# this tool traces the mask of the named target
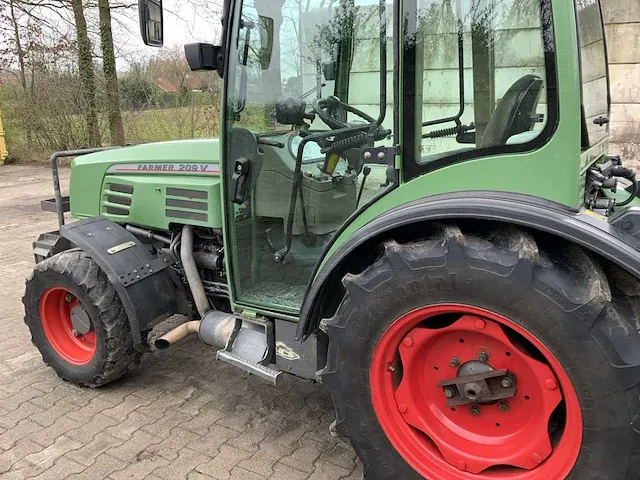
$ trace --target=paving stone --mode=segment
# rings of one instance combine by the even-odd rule
[[[327,427],[334,417],[330,393],[326,387],[286,377],[279,388],[275,388],[226,364],[216,361],[214,351],[193,337],[160,354],[150,353],[122,379],[99,389],[80,388],[59,378],[52,369],[44,364],[22,320],[24,280],[33,269],[31,243],[42,232],[56,230],[56,216],[40,211],[39,201],[51,196],[51,178],[47,166],[4,165],[0,171],[0,231],[8,241],[0,242],[0,256],[3,260],[3,275],[0,279],[0,296],[3,300],[0,316],[0,476],[1,480],[40,478],[88,480],[132,478],[208,480],[215,479],[283,479],[361,480],[361,468],[350,446],[330,436]],[[153,329],[152,336],[157,337],[183,320],[174,316]],[[61,178],[64,189],[68,184],[69,169],[61,168]]]
[[[150,446],[147,450],[158,454],[170,461],[175,460],[178,456],[178,452],[189,443],[197,443],[202,438],[191,432],[184,430],[180,427],[177,427],[172,430],[170,435],[164,439],[161,443]],[[217,454],[217,452],[213,452],[213,454]]]
[[[57,438],[68,433],[72,430],[79,428],[81,425],[73,420],[65,416],[62,416],[55,419],[54,423],[50,426],[43,429],[42,427],[38,426],[38,430],[29,435],[29,438],[35,442],[45,447],[47,447],[54,443]]]
[[[206,455],[213,456],[221,446],[225,444],[229,439],[239,435],[237,432],[215,424],[209,429],[207,434],[194,441],[190,441],[187,445],[187,447],[198,451]]]
[[[231,472],[230,476],[230,480],[262,480],[264,477],[239,467],[235,467]]]
[[[114,473],[108,477],[114,480],[136,480],[145,478],[155,470],[162,467],[169,465],[169,461],[158,455],[151,453],[142,451],[137,454],[135,460],[128,460],[125,468]]]
[[[106,429],[106,432],[115,437],[125,440],[130,439],[133,434],[138,431],[144,426],[152,423],[156,420],[153,418],[136,411],[134,411],[125,419],[119,424],[110,427]]]
[[[302,480],[306,479],[310,475],[307,473],[302,471],[281,463],[278,463],[274,466],[273,471],[274,472],[269,478],[269,480]]]
[[[80,473],[70,476],[67,480],[96,480],[105,478],[110,475],[125,468],[127,464],[105,453],[103,453],[94,458],[91,465]]]
[[[6,431],[0,435],[0,449],[6,450],[12,447],[19,440],[36,431],[41,430],[41,427],[36,423],[28,419],[23,419],[16,424],[16,426]]]
[[[310,473],[314,472],[314,462],[319,457],[322,452],[322,445],[323,444],[306,439],[301,439],[297,448],[290,456],[281,457],[280,462],[291,467]]]
[[[167,466],[156,469],[153,473],[158,477],[167,480],[174,480],[186,478],[190,472],[194,470],[197,466],[209,461],[211,458],[188,448],[184,448],[179,451],[178,458],[175,460],[170,462]]]
[[[159,443],[161,441],[153,436],[141,430],[134,433],[131,438],[118,447],[110,450],[109,454],[127,463],[135,461],[138,457],[141,454],[151,445]],[[142,456],[146,456],[161,457],[158,455],[152,454],[146,455],[146,454]]]
[[[350,470],[354,468],[356,465],[355,461],[357,457],[354,451],[351,447],[340,442],[336,442],[333,446],[325,449],[319,458],[324,461]]]
[[[213,458],[210,462],[197,466],[196,471],[207,475],[216,479],[230,479],[231,471],[240,461],[250,458],[251,453],[224,445],[220,449],[219,454]]]
[[[19,421],[32,415],[44,411],[40,407],[30,402],[24,402],[17,408],[1,416],[0,417],[0,426],[6,429],[15,427]]]
[[[11,448],[0,453],[0,474],[3,474],[11,469],[14,464],[22,460],[28,455],[42,451],[45,448],[28,439],[24,439],[16,442],[16,444]]]
[[[86,466],[91,466],[94,462],[101,454],[110,450],[122,444],[123,440],[114,437],[104,432],[100,432],[94,437],[92,441],[83,445],[78,449],[70,452],[65,456],[76,462]]]
[[[65,436],[59,436],[53,444],[41,451],[26,456],[24,460],[44,470],[51,468],[59,457],[61,457],[71,451],[79,449],[82,445],[79,443]]]
[[[90,443],[94,438],[94,437],[105,430],[109,434],[108,428],[118,424],[118,422],[110,417],[99,413],[91,417],[89,421],[84,423],[76,422],[77,428],[68,431],[66,435],[84,444]],[[124,441],[129,437],[121,439]]]
[[[33,477],[36,480],[54,480],[67,479],[70,475],[81,472],[85,467],[70,460],[63,458],[61,458],[50,468],[40,474]]]

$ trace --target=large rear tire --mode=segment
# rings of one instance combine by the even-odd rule
[[[640,435],[636,432],[640,355],[616,350],[611,334],[622,333],[624,348],[639,345],[633,314],[640,290],[638,281],[618,271],[624,282],[610,282],[599,263],[577,246],[557,240],[536,242],[530,234],[508,226],[467,225],[462,229],[454,224],[435,227],[423,240],[404,243],[387,240],[377,261],[360,273],[345,275],[343,282],[347,292],[335,315],[320,324],[330,339],[327,367],[320,372],[322,380],[332,388],[337,415],[336,432],[348,438],[362,461],[366,480],[425,478],[432,480],[564,480],[634,480],[640,478]],[[495,369],[510,369],[517,382],[516,395],[503,402],[445,407],[446,396],[436,382],[456,376],[462,366],[480,359]]]
[[[53,368],[59,377],[82,386],[97,387],[106,384],[122,376],[131,365],[139,361],[141,353],[135,350],[127,316],[118,295],[104,272],[86,253],[78,249],[63,252],[37,264],[31,276],[27,279],[25,295],[23,301],[25,308],[25,322],[31,333],[33,343],[39,350],[45,363]]]

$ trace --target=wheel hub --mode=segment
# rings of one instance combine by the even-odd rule
[[[520,332],[520,327],[507,328],[507,320],[495,315],[495,319],[477,313],[486,311],[472,307],[460,306],[458,318],[439,328],[429,328],[428,315],[415,313],[414,322],[398,320],[380,340],[374,352],[370,377],[372,400],[380,423],[392,443],[403,457],[427,478],[451,478],[451,468],[471,474],[460,478],[515,478],[519,479],[542,478],[543,470],[551,472],[548,478],[559,478],[557,471],[568,472],[577,455],[581,435],[580,430],[567,434],[569,419],[562,425],[552,441],[551,416],[565,399],[561,381],[543,353]],[[554,462],[549,459],[559,447],[558,437],[568,439],[575,451]],[[433,306],[424,309],[446,310],[446,306]],[[433,464],[438,464],[436,471],[449,473],[435,476]],[[538,473],[534,477],[522,476],[527,471]],[[374,374],[373,369],[384,366]],[[571,420],[576,418],[573,410]]]
[[[455,377],[438,381],[437,386],[442,387],[447,401],[445,405],[447,407],[472,403],[490,403],[494,401],[513,397],[516,392],[516,377],[506,369],[497,370],[484,361],[472,360],[463,364],[458,370]]]
[[[76,365],[84,365],[92,359],[96,348],[96,336],[88,312],[76,296],[69,289],[59,286],[53,286],[44,291],[39,301],[39,315],[43,331],[50,345],[57,354],[69,363]]]

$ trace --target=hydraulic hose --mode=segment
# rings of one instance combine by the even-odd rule
[[[193,257],[193,227],[189,225],[183,225],[180,251],[180,256],[184,272],[196,305],[197,310],[201,317],[205,316],[207,312],[211,310],[211,307],[198,271],[197,266]]]
[[[631,169],[626,167],[618,166],[611,169],[611,176],[625,178],[632,183],[632,191],[627,199],[622,202],[618,203],[616,201],[616,206],[624,206],[629,204],[636,196],[638,192],[638,183],[636,177],[636,173]]]

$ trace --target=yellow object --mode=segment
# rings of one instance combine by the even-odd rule
[[[4,160],[8,157],[8,153],[6,145],[5,136],[4,130],[2,124],[2,113],[0,110],[0,165],[4,165]]]
[[[332,174],[336,167],[338,162],[340,159],[340,154],[336,153],[330,153],[326,155],[324,173],[328,174]]]

